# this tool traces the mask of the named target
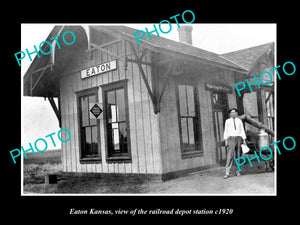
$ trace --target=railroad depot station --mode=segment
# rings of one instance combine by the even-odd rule
[[[179,30],[179,42],[151,35],[152,39],[140,39],[141,45],[137,44],[134,34],[137,30],[126,26],[84,26],[55,26],[46,40],[52,43],[52,54],[36,56],[25,74],[23,82],[24,96],[44,97],[48,99],[59,121],[60,127],[68,129],[72,135],[70,141],[62,143],[62,156],[63,171],[70,174],[127,175],[166,180],[187,173],[225,164],[226,152],[223,137],[223,129],[229,108],[236,107],[240,115],[244,114],[263,125],[271,131],[274,131],[274,82],[269,85],[252,86],[253,91],[243,90],[240,98],[233,85],[246,79],[251,80],[255,76],[274,67],[274,43],[269,43],[220,55],[192,46],[192,26],[182,26]],[[67,31],[71,31],[77,36],[74,44],[68,46],[61,43],[61,50],[51,38]],[[257,140],[259,129],[249,123],[245,123],[248,140],[255,147]],[[43,45],[43,49],[46,53],[48,45]],[[53,99],[58,97],[58,105]]]

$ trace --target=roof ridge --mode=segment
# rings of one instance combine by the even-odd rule
[[[223,56],[227,54],[235,53],[241,51],[250,50],[248,49],[256,48],[269,45],[274,44],[274,42],[268,42],[268,43],[257,45],[250,47],[237,50],[225,53],[219,54]]]
[[[235,51],[222,54],[220,54],[221,57],[233,63],[234,63],[247,70],[248,72],[252,70],[254,66],[261,57],[265,54],[268,49],[273,49],[275,43],[273,42],[269,42],[269,43],[258,45],[251,47]]]
[[[233,62],[233,61],[228,59],[221,55],[218,56],[222,58],[227,61],[228,61],[241,68],[247,71],[248,70],[244,67],[240,65],[235,62]]]

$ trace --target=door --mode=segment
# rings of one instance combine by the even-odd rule
[[[227,118],[228,105],[228,101],[227,94],[223,92],[211,92],[212,102],[212,107],[213,119],[214,127],[215,141],[216,139],[217,162],[219,165],[224,166],[226,162],[227,148],[226,150],[225,143],[223,137],[224,131],[225,121]]]

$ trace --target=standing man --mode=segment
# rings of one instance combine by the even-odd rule
[[[238,113],[237,108],[233,108],[229,110],[230,118],[226,120],[225,124],[224,133],[225,146],[228,147],[226,162],[226,173],[223,179],[227,179],[229,176],[230,170],[232,166],[234,159],[241,156],[241,144],[244,143],[246,144],[245,139],[246,141],[246,136],[242,120],[238,118],[237,119]],[[237,168],[236,172],[236,176],[240,176],[241,174]]]

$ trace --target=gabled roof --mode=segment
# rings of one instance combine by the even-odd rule
[[[238,65],[249,72],[251,71],[253,67],[254,67],[262,55],[269,51],[274,51],[274,42],[270,42],[270,43],[265,44],[252,47],[240,50],[222,54],[220,56]]]

